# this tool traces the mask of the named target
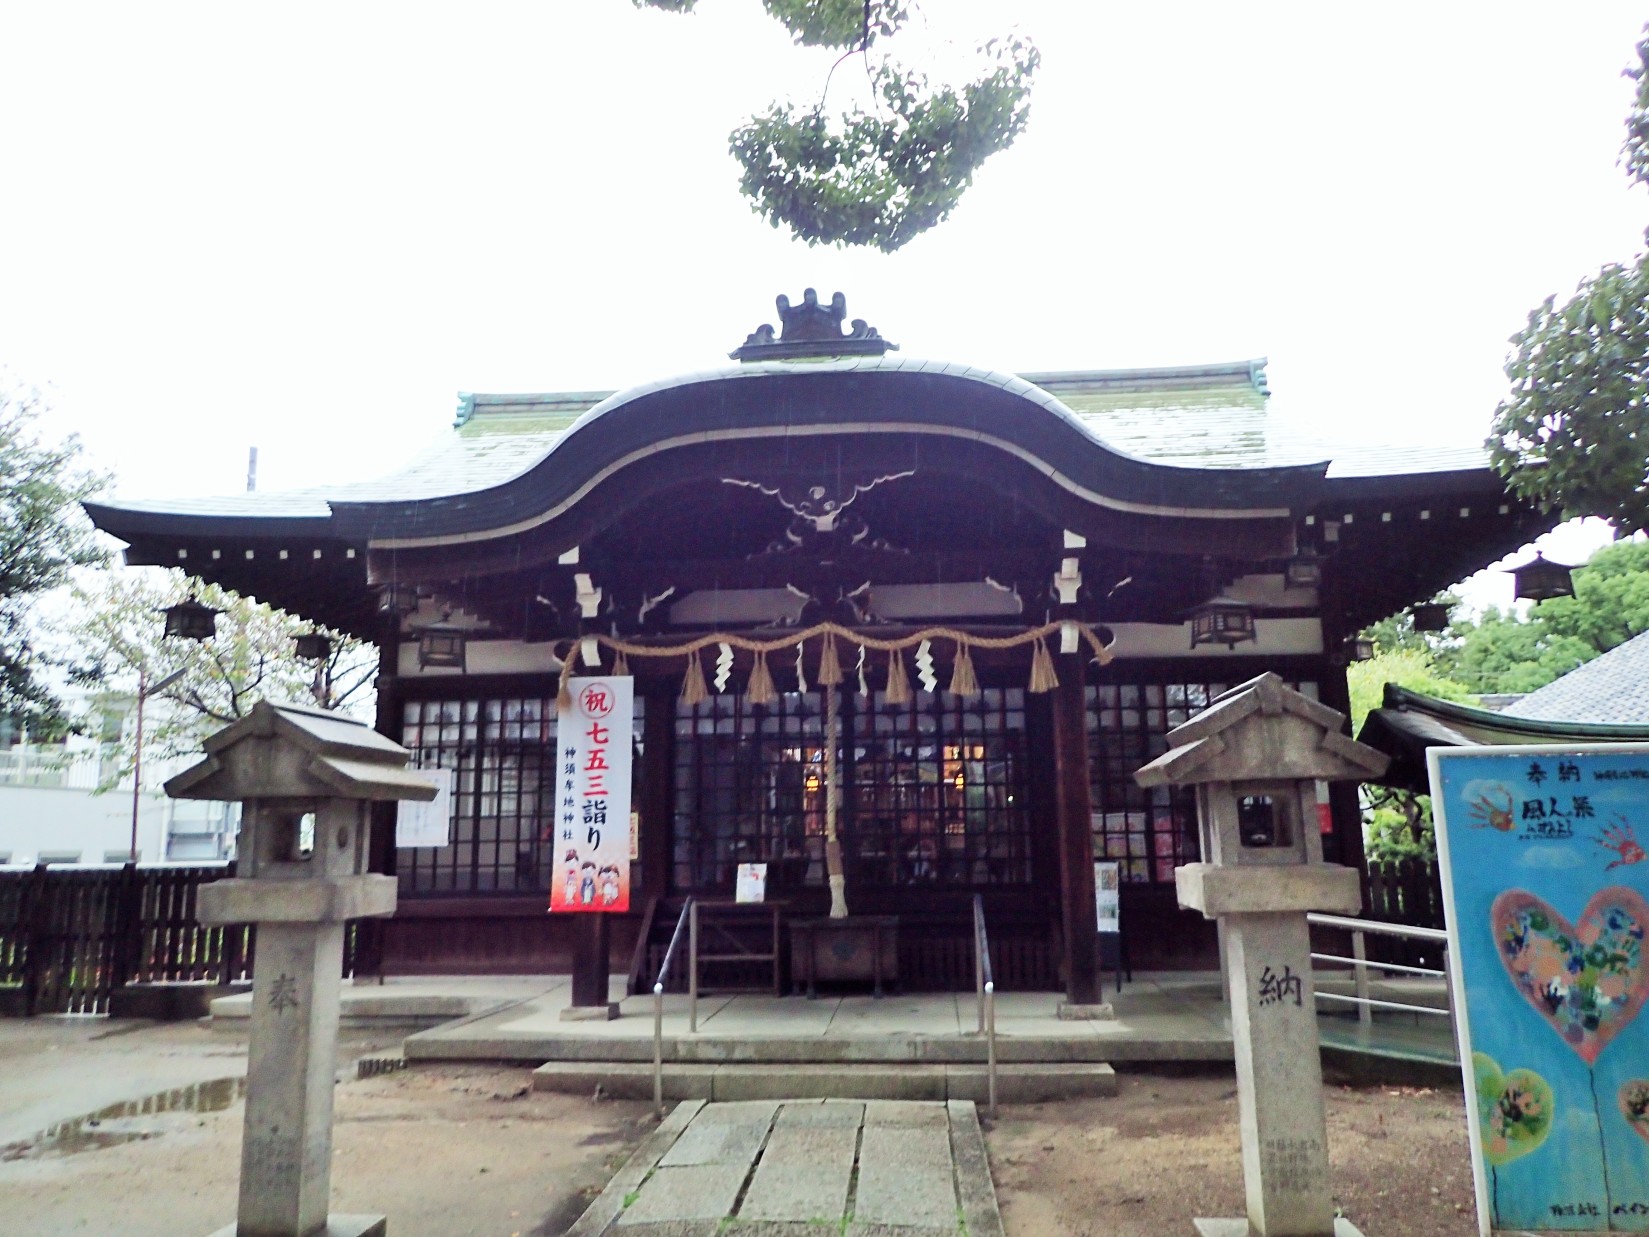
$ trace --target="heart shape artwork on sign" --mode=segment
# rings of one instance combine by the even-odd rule
[[[1588,1066],[1592,1066],[1608,1043],[1632,1022],[1649,996],[1649,968],[1643,955],[1645,931],[1649,924],[1649,904],[1636,890],[1614,885],[1595,893],[1574,925],[1541,898],[1524,890],[1509,890],[1496,897],[1491,909],[1491,925],[1502,963],[1521,994]]]
[[[1529,1069],[1516,1069],[1504,1074],[1495,1060],[1486,1054],[1473,1052],[1472,1061],[1484,1155],[1491,1165],[1503,1166],[1533,1151],[1543,1144],[1550,1132],[1554,1110],[1554,1097],[1551,1087],[1541,1075]]]
[[[1628,1124],[1638,1136],[1649,1142],[1649,1079],[1632,1079],[1623,1084],[1618,1095],[1621,1111]]]

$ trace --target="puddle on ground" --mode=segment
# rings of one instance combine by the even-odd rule
[[[154,1137],[177,1127],[176,1114],[187,1116],[224,1110],[244,1097],[246,1089],[245,1077],[212,1080],[113,1105],[82,1117],[63,1122],[29,1138],[0,1146],[0,1161],[68,1155]]]

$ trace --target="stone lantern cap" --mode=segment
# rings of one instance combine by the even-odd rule
[[[205,759],[165,782],[166,793],[173,798],[231,801],[280,798],[319,798],[357,800],[433,800],[437,786],[406,765],[411,753],[361,722],[336,713],[298,704],[258,701],[244,717],[204,740]]]
[[[1277,674],[1268,671],[1220,695],[1204,712],[1168,733],[1169,750],[1135,772],[1136,782],[1143,787],[1285,780],[1360,781],[1382,776],[1390,760],[1386,754],[1348,738],[1342,731],[1345,716],[1289,687]]]

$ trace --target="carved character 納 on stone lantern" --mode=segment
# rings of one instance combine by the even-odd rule
[[[1360,874],[1350,868],[1323,862],[1315,792],[1319,781],[1362,780],[1383,774],[1388,757],[1343,735],[1344,716],[1292,689],[1269,672],[1225,693],[1201,714],[1168,734],[1169,750],[1135,773],[1140,786],[1194,786],[1204,860],[1176,870],[1179,902],[1220,922],[1236,1061],[1247,1219],[1195,1221],[1201,1237],[1356,1237],[1348,1220],[1336,1219],[1328,1178],[1328,1157],[1307,912],[1330,911],[1353,914],[1361,910]]]

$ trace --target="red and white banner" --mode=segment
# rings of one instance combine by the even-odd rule
[[[558,717],[559,748],[553,833],[555,858],[549,910],[553,912],[627,911],[630,903],[630,818],[633,706],[633,679],[629,677],[593,677],[570,679],[572,706]]]

